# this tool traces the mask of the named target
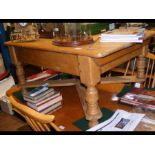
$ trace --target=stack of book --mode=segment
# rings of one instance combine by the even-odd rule
[[[155,91],[151,90],[147,90],[142,88],[132,88],[132,89],[120,98],[120,102],[123,103],[130,105],[137,106],[141,106],[151,110],[155,110]]]
[[[144,38],[144,33],[145,29],[141,29],[143,28],[139,29],[117,29],[113,31],[101,34],[101,37],[100,42],[129,42],[142,43]]]
[[[23,94],[23,97],[29,107],[41,113],[48,114],[53,112],[58,109],[62,107],[62,97],[61,93],[57,91],[52,88],[49,88],[47,84],[45,84],[41,86],[30,91],[27,92],[29,93]]]

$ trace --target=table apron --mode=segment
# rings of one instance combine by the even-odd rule
[[[128,61],[128,60],[132,60],[130,59],[134,58],[142,53],[141,51],[143,50],[139,49],[135,51],[133,51],[131,52],[125,55],[124,55],[112,60],[109,62],[105,64],[100,66],[100,69],[101,73],[105,73],[105,72],[110,70],[113,69],[113,68],[118,66]]]
[[[17,56],[17,58],[21,63],[25,63],[37,66],[42,66],[46,68],[50,68],[54,70],[70,74],[79,76],[78,59],[76,55],[60,53],[56,52],[47,51],[32,49],[25,48],[15,47],[15,51]]]

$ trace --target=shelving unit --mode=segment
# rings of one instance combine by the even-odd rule
[[[8,47],[4,45],[4,42],[8,40],[6,38],[6,34],[3,24],[4,23],[0,23],[0,51],[2,55],[4,63],[5,66],[8,71],[12,72],[11,69],[11,60],[9,52]]]

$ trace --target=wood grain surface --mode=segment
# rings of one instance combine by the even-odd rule
[[[99,42],[99,40],[92,44],[85,45],[76,47],[63,47],[56,46],[52,44],[52,39],[46,39],[40,38],[38,41],[21,43],[15,43],[10,41],[5,43],[5,45],[9,46],[22,47],[34,49],[51,51],[55,51],[61,53],[66,53],[73,54],[77,55],[86,56],[97,58],[103,57],[111,54],[119,50],[121,50],[125,48],[129,47],[135,43],[110,43],[112,42],[107,43],[103,43]],[[145,40],[155,35],[155,31],[146,30],[145,32],[145,36],[144,40]],[[96,40],[99,36],[100,35],[97,35],[93,36],[94,40]]]

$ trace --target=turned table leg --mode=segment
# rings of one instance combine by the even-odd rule
[[[13,46],[10,50],[12,53],[12,57],[14,65],[15,63],[17,77],[19,82],[20,86],[22,86],[22,92],[25,93],[27,92],[24,86],[25,82],[26,83],[24,70],[23,67],[22,63],[18,61],[18,60],[15,49]]]
[[[96,84],[100,82],[101,78],[100,74],[100,70],[98,66],[96,64],[92,58],[84,56],[80,56],[78,57],[79,63],[80,77],[81,83],[83,83],[87,88],[86,87],[85,97],[86,105],[87,105],[85,109],[85,115],[87,120],[89,120],[89,127],[92,127],[98,124],[98,118],[99,120],[102,116],[102,115],[101,111],[98,105],[98,92],[95,86],[96,86]]]
[[[139,55],[137,61],[137,78],[144,79],[145,77],[145,57],[143,55]]]
[[[98,92],[96,88],[97,87],[92,86],[88,86],[86,92],[87,110],[86,108],[86,119],[89,120],[89,127],[92,127],[98,124],[98,119],[101,118],[102,114],[99,108],[98,103]]]
[[[16,72],[19,82],[19,83],[22,87],[22,91],[23,93],[27,93],[26,88],[25,90],[24,84],[26,83],[25,78],[25,74],[22,64],[19,62],[18,62],[14,65],[16,65]]]

